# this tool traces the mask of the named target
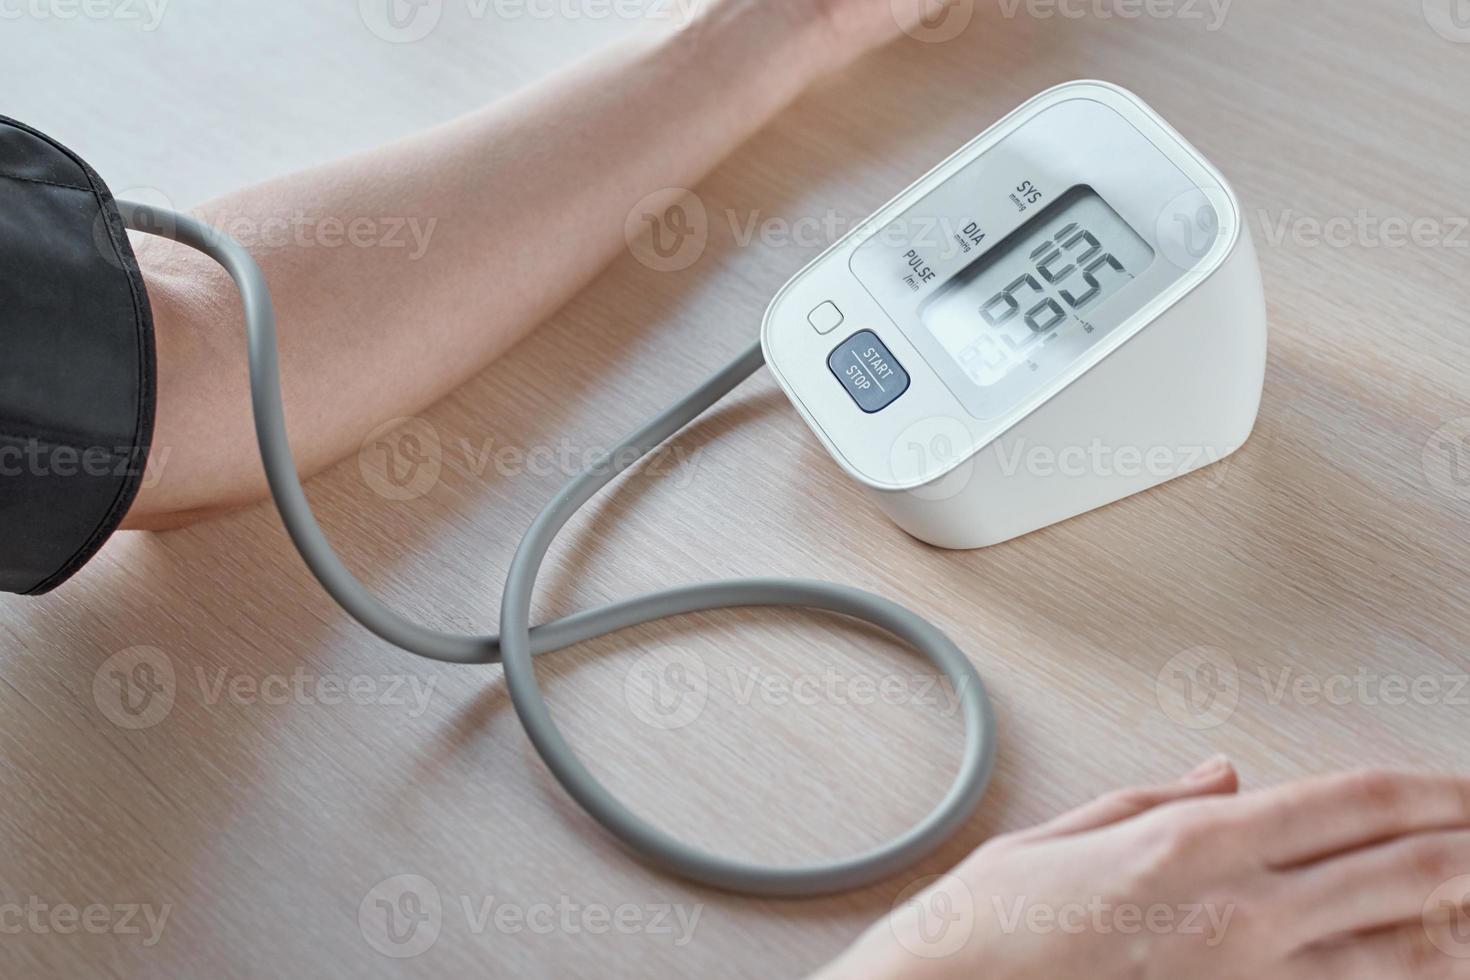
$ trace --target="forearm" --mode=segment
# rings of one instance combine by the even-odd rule
[[[348,453],[382,420],[417,412],[472,376],[582,287],[625,245],[624,226],[633,205],[656,190],[690,186],[795,96],[825,64],[824,59],[798,56],[799,47],[821,50],[823,24],[786,6],[734,0],[715,5],[694,25],[668,35],[632,39],[474,114],[386,147],[228,195],[199,209],[206,220],[228,231],[241,229],[271,284],[280,323],[284,393],[291,439],[300,469],[309,474]],[[154,444],[159,466],[128,518],[130,527],[164,526],[261,497],[267,489],[254,452],[239,307],[231,283],[202,256],[152,239],[138,244],[158,325],[159,411]],[[326,242],[355,227],[367,232],[365,242]],[[270,236],[288,222],[316,233]]]

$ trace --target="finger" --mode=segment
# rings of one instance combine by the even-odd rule
[[[1170,802],[1202,796],[1236,793],[1238,789],[1238,777],[1231,763],[1224,756],[1211,759],[1174,783],[1156,786],[1127,789],[1108,794],[1035,828],[1015,835],[1017,840],[1036,841],[1082,833],[1118,823]]]
[[[1242,839],[1251,843],[1268,867],[1288,868],[1403,835],[1441,830],[1470,829],[1470,781],[1464,778],[1378,771],[1369,771],[1321,778],[1244,796],[1229,804],[1231,810],[1221,816],[1225,829],[1233,825]]]
[[[1288,964],[1287,975],[1302,980],[1386,980],[1391,977],[1412,980],[1463,980],[1470,977],[1470,948],[1464,934],[1464,927],[1443,921],[1415,923],[1345,938],[1330,945],[1313,947],[1296,954]]]
[[[1283,881],[1287,899],[1299,912],[1297,918],[1312,940],[1343,934],[1385,928],[1424,917],[1426,903],[1441,887],[1470,872],[1470,831],[1443,831],[1401,837],[1377,846],[1352,852],[1288,872]]]

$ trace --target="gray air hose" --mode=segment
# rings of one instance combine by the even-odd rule
[[[646,862],[690,880],[731,891],[772,896],[798,896],[849,890],[878,880],[928,855],[969,817],[984,792],[994,761],[994,718],[983,683],[968,660],[944,633],[912,612],[888,600],[844,586],[800,580],[752,579],[709,582],[648,594],[531,627],[528,616],[537,575],[552,540],[574,513],[626,468],[688,424],[763,365],[761,348],[755,345],[631,435],[563,487],[542,510],[520,542],[503,589],[499,636],[450,635],[409,622],[380,603],[343,565],[320,530],[301,487],[287,439],[281,399],[275,319],[267,284],[252,257],[238,242],[187,215],[120,200],[119,207],[129,228],[173,239],[212,257],[228,271],[241,293],[248,335],[249,371],[256,433],[271,492],[295,547],[326,591],[364,627],[403,650],[432,660],[462,664],[502,664],[512,703],[538,753],[567,792],[596,820]],[[796,867],[769,867],[710,854],[669,836],[629,810],[587,771],[551,718],[536,679],[531,657],[642,623],[697,611],[756,606],[800,607],[824,610],[875,624],[918,650],[949,678],[959,698],[965,724],[965,749],[960,771],[942,801],[914,827],[888,843],[860,855],[828,863]]]

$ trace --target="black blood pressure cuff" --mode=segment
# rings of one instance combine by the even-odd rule
[[[0,116],[0,591],[37,595],[56,588],[92,558],[124,518],[141,484],[152,436],[155,392],[155,360],[152,317],[141,275],[113,198],[97,174],[70,150],[27,126]]]

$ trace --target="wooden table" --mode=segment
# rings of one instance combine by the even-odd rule
[[[1242,195],[1265,267],[1273,334],[1264,405],[1254,439],[1228,463],[1003,547],[958,555],[923,548],[886,523],[825,455],[765,375],[679,439],[657,474],[637,473],[590,509],[553,552],[537,608],[544,617],[677,581],[760,574],[829,578],[899,597],[948,629],[991,684],[1003,736],[994,784],[980,811],[940,853],[901,876],[856,894],[807,902],[755,901],[690,887],[634,863],[557,788],[521,733],[497,669],[447,669],[407,658],[348,621],[309,578],[268,505],[180,533],[121,536],[70,586],[43,600],[0,599],[0,974],[6,977],[797,976],[833,956],[915,879],[942,871],[995,832],[1027,825],[1114,785],[1170,777],[1212,752],[1229,752],[1252,786],[1363,763],[1470,768],[1470,330],[1470,169],[1463,95],[1470,87],[1470,46],[1436,32],[1419,2],[1242,1],[1216,25],[1204,3],[1155,19],[1042,17],[987,2],[956,41],[900,44],[812,92],[700,187],[713,227],[706,255],[682,273],[655,272],[627,255],[527,343],[411,426],[427,462],[401,493],[383,475],[414,447],[393,433],[311,484],[313,502],[345,559],[400,609],[440,627],[494,629],[498,590],[516,539],[570,464],[662,406],[753,338],[769,295],[831,240],[938,159],[1034,92],[1075,76],[1111,79],[1142,94],[1222,168]],[[553,656],[541,668],[554,712],[596,773],[662,826],[709,847],[772,862],[845,854],[905,828],[942,793],[957,758],[958,719],[907,653],[871,631],[821,616],[736,612],[663,623]],[[387,44],[365,29],[353,4],[250,5],[207,0],[168,7],[155,31],[134,20],[22,16],[3,28],[5,111],[69,141],[122,192],[181,204],[437,122],[538,77],[633,24],[596,16],[499,18],[447,0],[439,28],[417,44]],[[384,942],[382,902],[427,917],[407,947]],[[633,394],[593,364],[661,364]],[[854,517],[884,563],[851,548],[843,523]],[[792,240],[774,223],[809,219]]]

